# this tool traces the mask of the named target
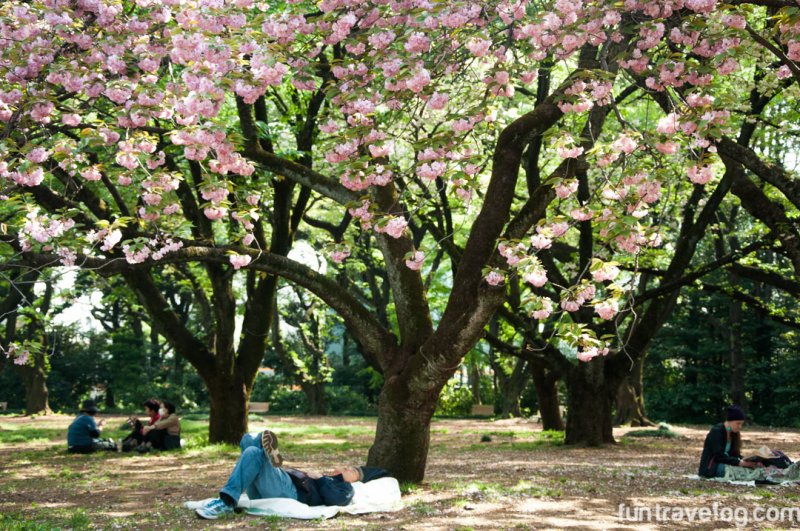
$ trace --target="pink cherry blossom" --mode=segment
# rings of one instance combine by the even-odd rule
[[[248,265],[252,260],[251,256],[247,255],[231,254],[233,255],[229,255],[230,264],[231,263],[235,270],[237,270]]]
[[[333,262],[338,263],[342,263],[346,258],[350,256],[351,252],[350,249],[345,247],[346,248],[339,248],[330,253],[330,257]]]
[[[485,279],[488,284],[492,286],[497,286],[503,284],[505,277],[502,273],[495,271],[491,271],[486,275]]]
[[[408,223],[403,217],[394,217],[383,227],[376,227],[376,231],[385,233],[394,238],[400,238],[403,234]]]
[[[210,206],[211,207],[206,207],[203,211],[206,217],[211,220],[218,220],[223,218],[227,213],[227,209],[222,207],[218,207]]]
[[[41,147],[36,147],[27,154],[26,158],[30,161],[37,164],[43,162],[49,158],[50,154],[47,150]]]
[[[557,149],[557,153],[559,157],[563,159],[572,158],[576,158],[582,154],[584,150],[584,148],[580,146],[567,147],[563,146],[559,146]]]
[[[441,93],[435,92],[431,97],[428,103],[428,107],[433,110],[440,110],[444,109],[447,105],[449,100],[449,96],[445,93]]]
[[[704,185],[709,182],[713,175],[713,171],[711,167],[707,165],[699,166],[692,166],[687,170],[687,174],[691,182],[700,185]]]
[[[600,349],[596,347],[590,347],[578,352],[577,357],[578,361],[586,362],[590,361],[596,357],[601,355],[605,357],[608,353],[608,348],[604,348]]]
[[[538,298],[538,307],[530,313],[534,319],[541,320],[545,319],[549,317],[553,310],[553,303],[550,299],[545,297]]]
[[[657,132],[664,134],[674,134],[678,130],[679,124],[679,119],[678,115],[674,113],[671,113],[659,119],[656,129]]]
[[[405,264],[409,269],[416,270],[420,270],[425,258],[425,254],[421,251],[415,251],[411,259],[405,260]]]
[[[609,280],[613,280],[617,277],[620,272],[619,268],[612,264],[605,263],[602,267],[592,272],[592,276],[593,280],[597,282],[601,282]]]
[[[609,320],[613,318],[618,312],[618,304],[616,300],[610,299],[595,305],[595,311],[601,318],[605,320]]]
[[[552,243],[551,239],[541,234],[535,234],[530,237],[530,241],[532,246],[537,249],[546,249],[551,247]]]

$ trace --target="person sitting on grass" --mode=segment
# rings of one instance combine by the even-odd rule
[[[708,478],[725,477],[727,467],[735,467],[755,468],[764,466],[760,463],[742,459],[741,448],[741,431],[746,417],[744,411],[737,405],[732,405],[727,408],[725,421],[712,427],[705,440],[698,472],[699,476]]]
[[[114,451],[118,450],[113,439],[99,439],[100,433],[104,424],[104,419],[96,422],[94,417],[99,411],[94,400],[86,399],[82,404],[79,414],[70,425],[68,429],[67,437],[68,453],[75,453],[86,454],[101,450]]]
[[[195,510],[198,516],[205,519],[214,519],[233,513],[241,495],[246,492],[250,499],[279,498],[290,498],[310,506],[331,505],[344,506],[351,502],[354,492],[351,483],[358,481],[366,482],[382,477],[388,476],[388,472],[380,468],[364,467],[346,467],[338,469],[328,474],[308,473],[289,468],[281,468],[282,458],[279,453],[277,436],[268,429],[255,436],[247,434],[239,441],[242,453],[233,470],[226,485],[219,491],[219,497],[212,500]]]
[[[146,439],[144,430],[146,426],[137,418],[133,417],[129,417],[127,422],[133,429],[130,435],[123,440],[123,451],[129,451],[135,449],[141,449],[143,452],[149,450],[151,446]],[[160,401],[152,398],[145,401],[142,405],[148,418],[147,426],[151,426],[159,420]]]
[[[158,411],[159,419],[151,425],[143,427],[143,431],[145,444],[136,449],[143,452],[153,449],[165,450],[180,449],[181,445],[180,440],[180,418],[175,414],[176,408],[172,402],[163,400]]]

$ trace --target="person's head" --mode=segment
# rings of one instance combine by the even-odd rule
[[[348,466],[350,467],[344,467],[333,471],[331,475],[334,476],[341,474],[345,482],[352,483],[362,480],[362,474],[360,468],[356,467]]]
[[[97,407],[95,400],[88,399],[83,401],[80,411],[82,413],[86,413],[87,415],[94,416],[99,410]]]
[[[176,410],[176,406],[171,402],[167,400],[163,400],[161,404],[159,411],[159,416],[165,417],[174,414]]]
[[[741,407],[737,405],[732,405],[727,408],[725,425],[728,430],[734,433],[739,433],[741,430],[745,420],[746,416]]]
[[[152,398],[145,401],[142,405],[144,408],[146,414],[151,417],[157,414],[160,407],[160,402],[157,400]]]

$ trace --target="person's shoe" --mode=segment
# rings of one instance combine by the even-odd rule
[[[145,444],[140,444],[135,450],[141,453],[146,453],[150,451],[150,447],[149,447]]]
[[[261,434],[261,443],[262,447],[267,454],[269,454],[278,449],[278,442],[277,435],[273,432],[269,430],[264,430]]]
[[[219,498],[215,498],[204,505],[195,510],[196,514],[201,518],[210,520],[217,519],[226,515],[234,513],[234,508],[226,504]]]
[[[264,430],[261,434],[261,445],[266,455],[275,467],[280,467],[283,461],[282,457],[278,451],[278,442],[277,435],[273,432],[269,430]]]

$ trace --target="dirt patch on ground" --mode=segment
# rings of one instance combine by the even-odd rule
[[[407,488],[402,512],[359,516],[342,515],[327,521],[302,522],[239,515],[222,521],[202,521],[181,506],[186,501],[214,496],[236,462],[236,449],[220,447],[190,449],[183,452],[141,455],[103,454],[84,456],[66,454],[64,435],[0,445],[0,529],[7,522],[34,521],[59,527],[98,529],[235,529],[244,528],[311,529],[566,529],[734,529],[747,512],[747,529],[800,528],[800,486],[754,488],[688,479],[683,476],[695,473],[707,427],[674,427],[678,439],[623,437],[630,429],[615,429],[618,444],[596,449],[564,447],[557,436],[541,433],[541,426],[528,420],[445,420],[434,422],[426,481],[421,485]],[[317,417],[266,417],[250,426],[255,431],[268,426],[280,433],[289,465],[306,470],[329,470],[333,463],[357,463],[363,460],[372,438],[373,419]],[[745,451],[765,445],[784,450],[791,457],[800,457],[800,434],[797,430],[748,427],[743,436]],[[64,432],[71,418],[62,416],[31,418],[0,416],[0,430],[31,428]],[[753,522],[760,508],[777,510],[797,508],[795,521]],[[711,510],[711,521],[687,521],[675,521],[676,510]],[[634,507],[650,507],[652,521],[634,521]],[[123,422],[122,417],[110,417],[109,424]],[[311,438],[316,429],[327,435]],[[723,520],[736,507],[730,522]]]

